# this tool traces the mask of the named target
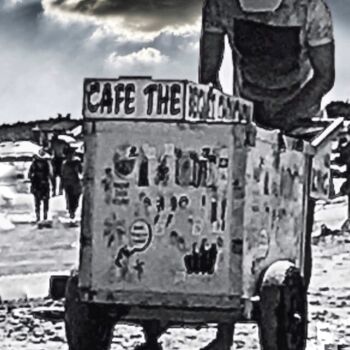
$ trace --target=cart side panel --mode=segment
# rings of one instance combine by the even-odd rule
[[[246,183],[246,198],[244,210],[244,232],[243,295],[248,298],[254,295],[260,277],[265,268],[278,260],[289,260],[299,265],[300,258],[301,240],[303,233],[303,201],[304,179],[304,153],[288,148],[279,150],[278,132],[258,129],[256,147],[252,147],[247,158]]]
[[[334,188],[332,190],[333,183],[332,185],[331,170],[331,164],[332,144],[331,140],[328,140],[321,145],[317,151],[312,160],[312,169],[310,194],[313,198],[317,199],[321,199],[328,200],[331,193]]]
[[[210,299],[218,301],[222,298],[227,301],[226,305],[233,306],[232,297],[241,293],[241,251],[231,255],[232,241],[238,242],[242,237],[242,230],[232,231],[232,185],[235,177],[243,182],[244,170],[241,165],[232,164],[240,159],[245,167],[245,147],[237,158],[234,152],[232,126],[221,125],[132,122],[96,122],[96,138],[94,154],[94,180],[89,190],[94,202],[94,213],[87,218],[86,229],[92,231],[85,236],[92,237],[92,261],[86,260],[84,280],[90,279],[89,283],[82,283],[89,287],[92,295],[96,293],[98,301],[115,301],[128,304],[144,302],[148,305],[163,303],[168,306],[178,306],[179,295],[183,300],[191,296],[198,306],[208,307]],[[87,248],[82,250],[82,255],[91,253]],[[243,212],[241,204],[239,215]]]
[[[84,169],[83,204],[83,212],[80,239],[79,272],[79,284],[81,288],[88,289],[91,287],[91,275],[92,251],[93,230],[91,225],[93,221],[94,209],[94,191],[93,193],[94,183],[95,164],[97,144],[96,146],[97,139],[93,130],[96,124],[92,123],[84,123],[85,145]]]
[[[245,182],[247,162],[247,153],[249,149],[248,135],[251,130],[251,126],[237,125],[233,128],[234,142],[233,167],[232,171],[233,175],[232,180],[232,199],[231,222],[231,226],[230,230],[231,234],[231,264],[232,268],[230,272],[230,281],[232,281],[231,288],[233,288],[233,293],[237,293],[237,287],[234,281],[242,281],[243,247],[244,215],[246,196],[246,189]],[[253,136],[253,140],[251,140],[254,144],[256,127],[254,125]],[[241,297],[242,294],[242,289],[238,291]],[[242,282],[240,283],[238,288],[242,288]],[[241,267],[238,269],[235,267]]]

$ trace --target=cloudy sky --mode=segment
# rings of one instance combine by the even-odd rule
[[[52,117],[59,113],[71,113],[75,117],[81,117],[82,85],[83,77],[116,77],[120,75],[151,75],[156,78],[184,78],[197,81],[198,45],[202,0],[0,0],[0,44],[2,49],[0,55],[0,123],[9,123],[17,121]],[[347,23],[350,16],[350,0],[327,0],[333,13],[336,42],[336,86],[326,98],[327,101],[350,99],[350,70],[348,66],[350,59],[350,50],[346,41],[349,36],[350,29]],[[225,90],[229,93],[231,84],[231,70],[230,61],[227,54],[221,74]]]

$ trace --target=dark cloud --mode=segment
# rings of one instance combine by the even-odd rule
[[[145,31],[157,31],[168,26],[180,26],[188,24],[194,24],[201,14],[202,0],[77,0],[74,2],[66,0],[55,0],[51,2],[51,6],[67,11],[96,16],[116,16],[121,17],[124,21],[124,25],[130,28]]]
[[[2,51],[0,58],[0,99],[1,103],[0,116],[0,123],[22,120],[29,120],[54,116],[58,113],[71,113],[75,117],[80,117],[83,79],[87,77],[115,77],[121,75],[151,75],[157,78],[180,78],[195,79],[197,71],[197,50],[194,45],[198,42],[198,33],[183,35],[167,32],[158,33],[149,40],[135,40],[131,41],[119,40],[119,34],[99,22],[80,20],[63,16],[51,16],[41,5],[40,0],[26,0],[19,2],[7,1],[7,6],[0,0],[0,44]]]
[[[80,116],[82,96],[82,84],[84,77],[115,77],[121,75],[151,75],[155,78],[180,78],[197,80],[198,54],[198,31],[194,30],[182,31],[157,31],[167,26],[179,26],[193,23],[200,15],[201,0],[160,0],[156,1],[146,0],[77,0],[73,7],[67,8],[68,0],[55,0],[55,5],[49,0],[0,0],[0,45],[2,49],[0,57],[0,99],[1,103],[0,116],[0,123],[21,120],[28,120],[53,116],[57,113],[71,113],[76,117]],[[327,0],[332,11],[334,20],[336,45],[336,85],[331,95],[332,99],[345,99],[350,96],[350,88],[348,84],[350,73],[348,66],[350,54],[348,47],[349,28],[347,22],[350,17],[350,0]],[[135,39],[135,35],[124,38],[113,25],[115,21],[108,16],[112,14],[125,22],[129,28],[138,28],[155,31],[145,39],[141,36]],[[83,14],[83,16],[70,16],[67,12]],[[232,74],[227,74],[222,78],[230,80]],[[228,61],[232,61],[228,53]]]

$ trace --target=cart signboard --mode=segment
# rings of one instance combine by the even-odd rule
[[[183,98],[185,86],[183,81],[165,81],[157,82],[141,78],[139,79],[126,79],[104,80],[86,79],[84,86],[84,115],[86,119],[117,119],[148,120],[160,119],[163,120],[181,120],[184,113],[184,107]]]
[[[209,86],[191,83],[187,81],[153,80],[141,77],[132,79],[128,78],[112,79],[86,79],[84,85],[84,102],[83,113],[86,120],[121,120],[174,121],[183,120],[194,123],[198,122],[215,123],[248,122],[252,115],[252,104],[246,100],[225,94]]]

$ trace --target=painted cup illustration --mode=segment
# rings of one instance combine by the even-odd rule
[[[121,178],[126,178],[130,176],[133,172],[135,168],[136,164],[137,156],[137,147],[133,146],[125,150],[126,151],[118,150],[116,151],[113,158],[114,167],[114,171],[117,176]]]

